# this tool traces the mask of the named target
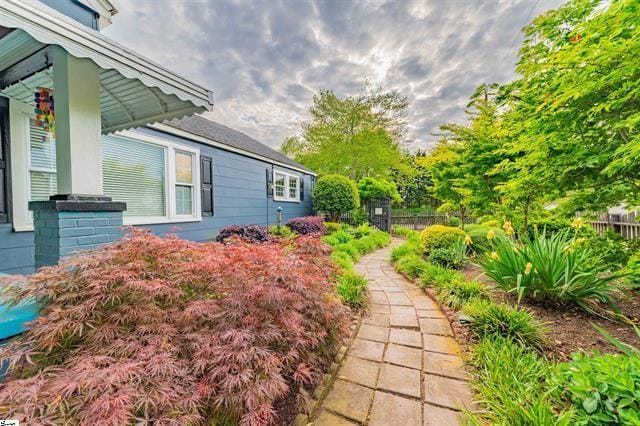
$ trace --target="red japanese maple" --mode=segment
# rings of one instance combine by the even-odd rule
[[[206,424],[218,415],[235,418],[245,425],[261,425],[275,422],[274,402],[295,390],[301,394],[317,383],[346,329],[346,312],[336,298],[327,248],[317,238],[301,237],[292,243],[278,242],[258,245],[187,242],[176,237],[161,238],[142,231],[133,231],[130,236],[99,251],[64,260],[60,266],[45,268],[33,275],[5,285],[15,301],[34,296],[41,302],[42,314],[23,337],[1,350],[0,357],[10,357],[14,367],[0,389],[0,418],[17,418],[28,424],[128,424],[139,422],[178,424]]]

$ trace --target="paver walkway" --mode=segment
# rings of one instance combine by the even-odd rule
[[[391,246],[363,257],[356,267],[359,272],[365,274],[369,281],[370,307],[340,369],[336,380],[324,401],[314,424],[322,426],[360,425],[429,425],[446,426],[459,424],[458,411],[464,407],[471,408],[472,394],[467,383],[459,346],[452,337],[450,325],[436,303],[420,289],[396,272],[390,262],[390,249],[402,241],[394,240]]]

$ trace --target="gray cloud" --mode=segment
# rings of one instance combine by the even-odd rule
[[[522,38],[520,28],[540,12],[561,5],[564,0],[541,0],[534,4],[531,0],[361,0],[113,0],[120,11],[105,34],[214,91],[217,105],[207,117],[240,130],[274,147],[278,147],[283,138],[299,131],[299,123],[308,118],[307,111],[314,93],[322,89],[332,89],[342,96],[355,94],[362,89],[365,78],[389,88],[397,89],[409,98],[410,149],[427,148],[438,139],[432,135],[441,123],[464,120],[464,108],[474,88],[483,83],[505,82],[512,78],[518,47]]]

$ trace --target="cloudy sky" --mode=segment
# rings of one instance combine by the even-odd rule
[[[313,94],[322,89],[332,89],[341,96],[357,94],[362,88],[365,79],[398,90],[409,98],[410,149],[426,148],[436,140],[432,134],[442,122],[463,120],[463,107],[476,86],[486,82],[505,82],[511,79],[521,37],[520,28],[539,13],[562,4],[563,0],[353,0],[112,0],[120,11],[105,34],[179,73],[203,85],[215,93],[216,107],[207,117],[242,131],[273,147],[279,146],[284,137],[299,132],[299,123],[306,119]]]

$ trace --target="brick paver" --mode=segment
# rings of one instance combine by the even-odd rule
[[[356,267],[356,271],[365,275],[369,283],[369,310],[364,316],[357,334],[315,421],[314,425],[327,426],[357,424],[363,425],[452,426],[462,424],[460,410],[473,408],[471,391],[466,381],[467,376],[460,353],[460,347],[452,337],[453,333],[439,306],[420,289],[395,271],[389,260],[390,248],[402,242],[395,239],[392,246],[363,257]]]

